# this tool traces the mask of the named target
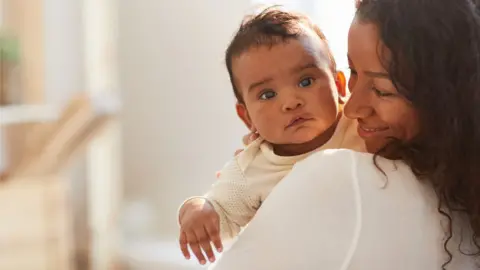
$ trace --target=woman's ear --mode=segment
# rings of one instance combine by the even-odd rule
[[[237,102],[236,107],[237,114],[251,132],[256,132],[256,129],[253,124],[249,115],[246,107],[245,104]]]
[[[345,74],[341,71],[337,71],[335,81],[337,88],[337,89],[339,96],[339,103],[341,104],[345,104],[347,95],[346,91],[346,79]]]

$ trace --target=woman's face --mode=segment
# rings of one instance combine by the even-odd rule
[[[370,23],[365,23],[355,19],[351,25],[348,37],[348,51],[349,63],[351,70],[351,76],[348,84],[351,91],[351,96],[344,109],[345,115],[350,118],[357,119],[358,123],[358,133],[365,141],[368,151],[372,153],[376,152],[382,148],[387,142],[389,138],[393,137],[405,141],[412,139],[418,132],[418,119],[415,110],[405,98],[399,94],[391,81],[388,73],[383,66],[379,57],[379,53],[383,46],[380,40],[376,26]]]

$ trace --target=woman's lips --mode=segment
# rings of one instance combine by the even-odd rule
[[[358,128],[357,128],[359,136],[363,138],[373,137],[374,136],[378,136],[378,134],[386,131],[390,128],[388,127],[381,127],[379,128],[367,127],[360,125],[358,125]]]

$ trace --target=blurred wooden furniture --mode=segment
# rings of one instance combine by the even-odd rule
[[[0,269],[5,270],[67,270],[72,269],[72,252],[71,211],[68,198],[67,182],[59,176],[46,176],[42,177],[34,177],[16,178],[0,184],[0,215],[2,219],[0,226]]]
[[[7,174],[0,183],[0,216],[2,220],[0,224],[0,270],[65,270],[74,269],[74,249],[72,225],[72,212],[68,182],[63,173],[68,164],[85,149],[88,144],[119,110],[119,105],[117,99],[111,96],[104,96],[90,97],[86,93],[82,93],[72,99],[62,112],[57,120],[47,124],[31,126],[27,131],[35,134],[35,140],[29,141],[29,147],[25,148],[16,163],[11,163],[7,169]]]
[[[72,79],[67,86],[62,83],[62,87],[73,88],[80,84],[96,93],[117,89],[113,58],[115,35],[109,26],[116,25],[112,16],[116,9],[110,5],[115,0],[88,0],[60,2],[40,0],[0,0],[0,27],[6,30],[18,40],[20,56],[18,63],[19,67],[13,95],[16,101],[0,107],[0,181],[0,197],[9,199],[9,205],[20,203],[8,195],[25,190],[37,194],[50,193],[51,188],[67,201],[55,210],[61,220],[68,220],[75,213],[75,238],[67,240],[75,247],[75,259],[84,265],[73,265],[80,270],[108,270],[115,253],[112,243],[117,231],[114,224],[119,204],[119,178],[116,172],[119,160],[117,152],[118,128],[114,123],[101,134],[96,134],[109,119],[92,117],[87,113],[90,103],[95,108],[94,115],[99,114],[98,98],[86,101],[79,95],[59,117],[62,109],[47,103],[58,96],[63,89],[57,88],[48,89],[48,99],[46,93],[52,79],[45,76],[52,73],[61,78],[84,72],[84,79]],[[37,266],[31,267],[23,264],[13,265],[10,256],[2,247],[3,239],[0,234],[0,270],[22,270],[23,265],[29,270],[42,270],[71,269],[51,262],[57,261],[43,252],[40,247],[20,239],[9,239],[10,243],[18,243],[17,251],[34,249],[42,259]],[[83,54],[79,65],[86,67],[75,68],[67,67],[66,75],[53,64],[65,54]],[[64,31],[74,32],[69,36],[79,40],[73,48],[70,43],[52,41],[52,33],[64,33]],[[70,175],[61,173],[78,154],[81,172]],[[24,208],[42,212],[48,202],[31,199]],[[44,220],[33,217],[30,226],[51,227],[55,225],[46,225],[48,221],[55,223],[54,219]],[[4,216],[0,216],[0,231],[13,224],[3,222]],[[73,22],[78,19],[84,25],[79,28]],[[0,209],[0,214],[13,215],[17,212],[4,212]],[[29,254],[25,253],[25,262],[15,261],[19,263],[27,263]],[[23,217],[28,221],[28,213],[20,212]],[[69,217],[61,217],[66,210]],[[72,185],[76,188],[72,197]],[[57,49],[64,54],[56,55]],[[76,106],[85,108],[77,111]]]
[[[36,135],[28,143],[29,145],[20,153],[20,157],[18,161],[9,165],[8,173],[10,177],[39,176],[57,174],[71,160],[74,155],[85,148],[86,144],[105,124],[114,115],[118,112],[119,108],[118,100],[112,96],[101,96],[91,97],[85,92],[81,92],[78,96],[74,97],[62,112],[58,120],[52,123],[34,126],[25,131]]]

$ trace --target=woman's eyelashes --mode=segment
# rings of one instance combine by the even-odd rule
[[[372,89],[377,96],[382,97],[386,97],[393,96],[394,94],[390,92],[384,91],[379,89],[375,86],[373,84]]]
[[[373,84],[372,83],[371,89],[377,96],[382,97],[387,97],[395,95],[394,93],[387,91],[380,90],[378,87]],[[350,80],[352,80],[352,83],[355,83],[356,76],[358,75],[356,70],[352,67],[349,67],[350,73]],[[354,84],[350,86],[353,88]]]

